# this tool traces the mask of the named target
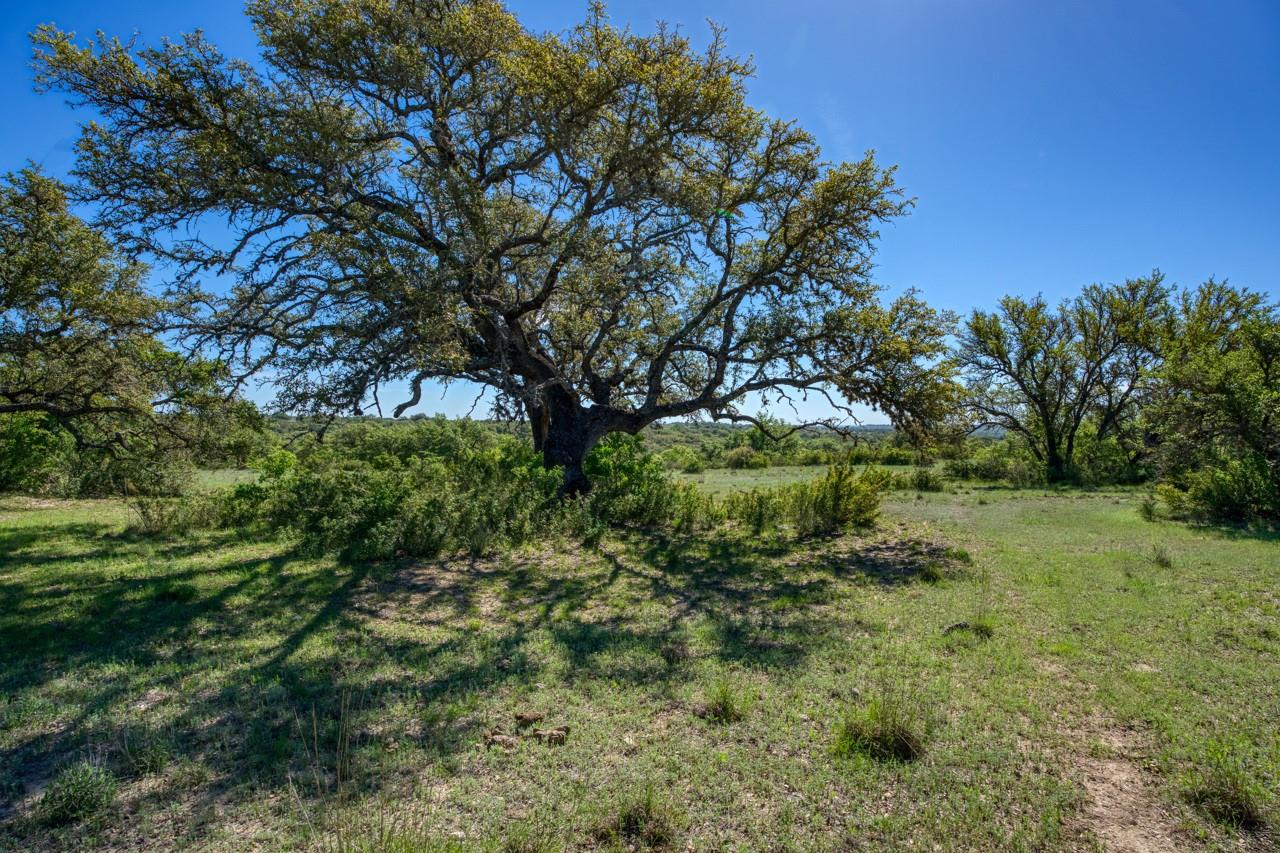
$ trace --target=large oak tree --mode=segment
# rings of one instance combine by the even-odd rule
[[[97,114],[79,142],[78,179],[113,233],[172,268],[190,345],[214,352],[247,373],[269,368],[285,411],[355,412],[376,404],[389,384],[408,384],[396,415],[419,402],[425,382],[469,380],[494,390],[500,412],[527,418],[547,465],[564,465],[567,492],[588,488],[581,465],[586,450],[609,431],[635,432],[660,419],[697,414],[752,420],[738,409],[746,397],[822,394],[847,412],[848,401],[868,401],[905,426],[937,414],[946,320],[909,294],[885,305],[870,277],[876,228],[908,208],[889,170],[867,157],[852,163],[827,163],[809,133],[746,105],[747,63],[728,55],[717,30],[703,51],[669,28],[644,36],[610,26],[600,6],[564,34],[533,34],[499,3],[479,0],[256,0],[247,7],[263,49],[255,64],[228,59],[198,33],[148,49],[100,37],[88,46],[50,27],[35,34],[40,85],[65,92]],[[197,283],[215,273],[235,281],[222,296],[200,292]]]

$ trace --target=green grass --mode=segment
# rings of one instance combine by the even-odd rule
[[[709,469],[696,474],[676,474],[677,479],[692,483],[710,494],[721,495],[734,491],[756,488],[767,488],[807,481],[825,474],[827,466],[778,466],[760,469],[731,469],[725,468]],[[913,471],[913,466],[877,466],[896,474]]]
[[[254,482],[259,475],[259,471],[231,468],[224,469],[202,469],[197,472],[195,483],[197,490],[208,492],[237,485],[243,483]]]
[[[1275,685],[1280,683],[1280,543],[1273,537],[1142,520],[1139,493],[960,489],[957,494],[891,495],[877,532],[793,547],[729,533],[691,539],[636,532],[607,534],[595,550],[566,542],[483,560],[366,564],[296,557],[285,544],[213,533],[160,542],[128,535],[129,510],[116,502],[0,501],[0,849],[331,847],[342,849],[724,849],[1089,849],[1080,761],[1113,742],[1146,775],[1179,840],[1190,848],[1266,847],[1275,838],[1280,755]],[[882,760],[841,744],[888,694],[924,696],[929,734],[916,760]],[[110,805],[52,826],[39,821],[39,804],[60,772],[89,756],[119,781]],[[541,712],[538,730],[569,727],[563,743],[516,728],[516,712]],[[1153,561],[1152,541],[1162,542],[1170,567]],[[707,718],[707,706],[731,709],[728,722]],[[511,743],[485,746],[494,729],[509,733]],[[943,632],[960,622],[986,628]]]

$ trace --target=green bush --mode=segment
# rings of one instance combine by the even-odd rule
[[[73,444],[69,435],[60,431],[43,416],[26,413],[0,415],[0,492],[15,492],[45,494],[65,494],[69,471],[69,458],[72,454]]]
[[[894,489],[911,490],[919,492],[940,492],[944,491],[946,484],[942,475],[932,467],[920,466],[907,473],[894,475],[891,484]]]
[[[671,481],[658,458],[645,452],[642,441],[638,437],[618,433],[606,437],[590,453],[584,464],[584,471],[594,485],[590,498],[593,511],[603,520],[613,524],[632,523],[642,525],[655,525],[669,518],[681,487]]]
[[[35,808],[36,817],[40,822],[50,825],[61,825],[86,818],[102,811],[114,800],[118,785],[115,776],[105,768],[87,761],[82,761],[65,768],[56,776],[43,793]]]
[[[824,476],[809,482],[784,487],[789,506],[789,515],[799,536],[833,535],[853,529],[872,527],[879,515],[881,498],[889,483],[890,475],[885,469],[868,468],[857,474],[850,462],[842,462],[831,466]]]
[[[1257,519],[1280,520],[1280,482],[1259,455],[1218,461],[1212,466],[1189,472],[1176,481],[1159,484],[1157,494],[1165,503],[1173,516],[1208,521],[1239,523]]]
[[[769,463],[768,457],[750,447],[744,446],[731,449],[725,453],[723,459],[725,467],[732,469],[758,469],[768,467]]]

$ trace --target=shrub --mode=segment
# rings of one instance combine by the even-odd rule
[[[697,473],[704,470],[704,461],[692,448],[682,445],[677,445],[662,452],[658,457],[664,467],[669,470],[682,471],[688,473]]]
[[[669,479],[659,459],[645,452],[640,437],[616,433],[605,438],[592,450],[584,464],[584,470],[594,485],[590,498],[592,509],[601,519],[614,524],[627,523],[652,525],[668,519],[681,489]]]
[[[260,481],[252,486],[239,486],[219,498],[224,525],[241,525],[257,521],[295,535],[304,551],[338,551],[355,558],[378,559],[399,555],[434,556],[448,550],[464,549],[477,553],[527,541],[538,533],[551,532],[572,513],[556,498],[561,476],[543,468],[538,454],[513,437],[477,436],[471,427],[461,427],[453,435],[444,423],[426,419],[407,429],[357,425],[363,429],[346,431],[335,445],[306,447],[298,456],[280,450],[263,461]]]
[[[731,449],[725,453],[723,459],[725,466],[731,469],[758,469],[768,467],[769,461],[765,455],[749,447],[744,446]]]
[[[784,498],[788,503],[788,515],[800,536],[831,535],[853,529],[873,526],[879,514],[881,497],[891,477],[884,469],[868,468],[859,474],[855,474],[851,463],[841,462],[830,467],[824,476],[809,482],[784,487]]]
[[[907,473],[894,475],[891,484],[894,489],[914,490],[918,492],[942,492],[945,488],[945,482],[941,474],[931,467],[920,466]]]
[[[1207,521],[1239,523],[1259,519],[1280,520],[1280,481],[1275,478],[1264,460],[1255,455],[1218,462],[1204,468],[1185,474],[1179,481],[1159,484],[1157,493],[1175,517]]]
[[[100,812],[113,802],[118,787],[116,778],[105,768],[87,761],[81,761],[63,769],[46,788],[35,809],[37,818],[43,823],[50,825],[58,825],[80,820]]]
[[[766,530],[774,527],[782,521],[786,515],[788,507],[785,492],[777,489],[753,489],[748,491],[734,492],[725,497],[724,502],[727,516],[734,519],[750,529],[753,534],[758,536]]]
[[[0,415],[0,492],[50,493],[57,494],[65,492],[70,458],[74,448],[70,435],[60,431],[45,416],[30,413]]]
[[[221,523],[221,510],[219,499],[203,496],[173,498],[159,497],[137,497],[128,502],[136,518],[129,528],[133,532],[148,536],[179,535],[198,529],[206,529]]]

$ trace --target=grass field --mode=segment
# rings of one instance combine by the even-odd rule
[[[821,475],[826,471],[826,466],[776,466],[760,469],[742,469],[714,468],[695,474],[676,474],[681,481],[693,483],[710,494],[722,495],[733,491],[756,488],[770,488],[808,480]],[[908,472],[913,470],[912,466],[895,466],[877,465],[893,473]]]
[[[354,565],[293,555],[286,545],[212,533],[163,543],[129,536],[127,508],[115,502],[0,501],[0,848],[466,850],[650,849],[831,850],[1275,849],[1280,776],[1280,544],[1274,535],[1233,533],[1140,519],[1137,494],[961,489],[958,494],[893,495],[876,532],[808,545],[724,535],[682,540],[641,533],[609,534],[595,550],[565,543],[491,559]],[[51,826],[38,805],[63,767],[86,758],[119,780],[110,802],[91,816]],[[913,735],[914,760],[877,754],[874,724],[891,722]],[[712,491],[787,471],[704,475]],[[546,715],[527,730],[515,723],[520,711]]]

